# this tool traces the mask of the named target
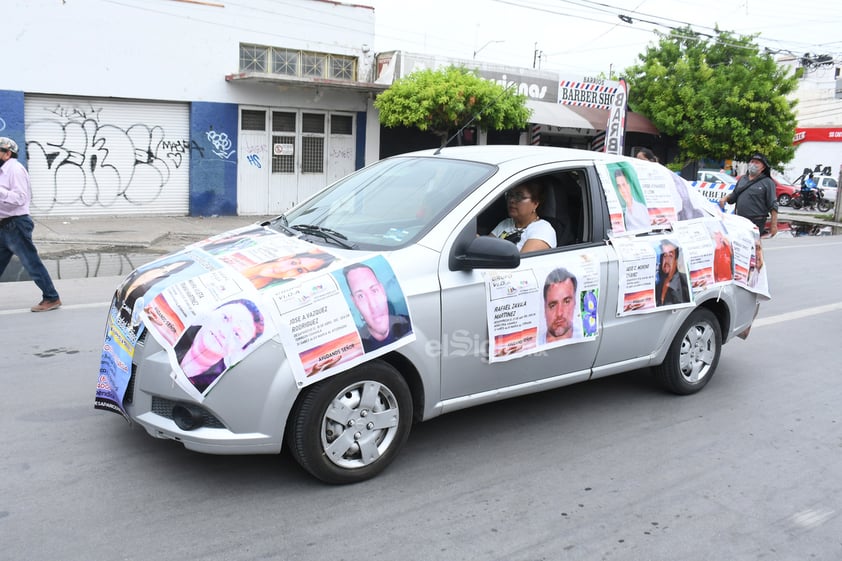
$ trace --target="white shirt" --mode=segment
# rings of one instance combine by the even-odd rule
[[[554,229],[550,223],[542,219],[540,219],[529,224],[522,232],[520,240],[516,244],[518,250],[521,250],[524,244],[530,239],[538,239],[543,241],[553,248],[557,246],[556,234]],[[495,227],[491,234],[497,237],[502,237],[506,233],[512,234],[518,230],[516,227],[512,218],[506,218]]]

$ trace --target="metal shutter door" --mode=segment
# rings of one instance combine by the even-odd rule
[[[35,216],[121,215],[187,215],[189,206],[189,106],[184,103],[175,103],[54,96],[26,95],[24,109],[28,165],[33,191],[31,214]]]

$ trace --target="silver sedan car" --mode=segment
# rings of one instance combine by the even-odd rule
[[[396,458],[413,424],[456,410],[646,367],[673,393],[690,394],[701,390],[715,373],[723,344],[737,336],[746,337],[761,300],[769,296],[757,230],[745,219],[721,213],[667,168],[640,160],[578,150],[520,146],[448,147],[398,156],[373,164],[333,184],[272,221],[222,233],[137,269],[117,289],[109,314],[94,405],[138,423],[153,437],[178,441],[191,450],[216,454],[275,454],[286,448],[306,471],[329,484],[353,483],[375,476]]]

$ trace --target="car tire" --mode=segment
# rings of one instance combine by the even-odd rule
[[[346,484],[364,481],[380,473],[394,460],[408,437],[413,417],[413,401],[407,383],[396,369],[381,360],[374,360],[346,372],[326,379],[306,389],[293,409],[287,433],[287,445],[299,464],[315,477],[329,484]]]
[[[665,389],[679,395],[688,395],[700,391],[709,381],[714,374],[719,361],[722,345],[721,327],[715,315],[709,309],[699,308],[692,312],[682,325],[671,344],[663,363],[653,368],[656,376]]]
[[[785,193],[782,193],[778,198],[778,202],[779,206],[789,206],[790,204],[792,199],[790,195]]]

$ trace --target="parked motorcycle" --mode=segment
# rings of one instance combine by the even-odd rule
[[[793,194],[790,204],[794,209],[809,208],[816,208],[821,212],[828,212],[834,205],[834,203],[824,198],[824,194],[821,188],[816,187],[809,189],[802,189]]]

